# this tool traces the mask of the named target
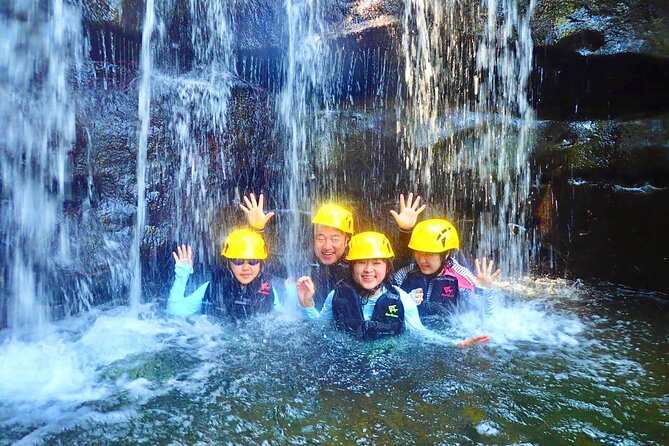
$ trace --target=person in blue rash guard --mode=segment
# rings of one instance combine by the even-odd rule
[[[221,253],[227,260],[227,268],[217,272],[212,280],[201,285],[190,295],[184,297],[186,284],[193,271],[193,254],[190,246],[181,245],[173,255],[175,262],[175,279],[171,289],[167,305],[167,313],[177,316],[185,316],[201,313],[234,320],[243,319],[259,314],[267,313],[280,306],[279,299],[274,284],[276,280],[272,277],[263,273],[263,262],[268,257],[262,235],[244,228],[232,232],[227,238]]]

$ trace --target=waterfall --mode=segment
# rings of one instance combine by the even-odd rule
[[[176,242],[192,244],[198,261],[205,259],[204,252],[219,255],[223,234],[215,232],[217,220],[223,201],[222,188],[211,179],[217,174],[224,179],[226,174],[225,167],[227,162],[224,150],[224,133],[228,125],[228,110],[235,78],[235,60],[232,25],[235,2],[222,1],[190,0],[190,10],[191,42],[193,50],[193,68],[188,72],[162,82],[168,84],[170,114],[167,125],[171,150],[177,150],[179,163],[174,173],[174,166],[165,166],[167,175],[176,175],[174,190],[176,201],[173,214],[174,226],[172,237]]]
[[[146,214],[146,170],[151,98],[151,77],[152,67],[151,36],[154,30],[155,14],[153,0],[147,0],[145,17],[143,26],[142,43],[140,59],[140,80],[138,113],[140,122],[137,159],[137,213],[131,258],[133,267],[133,274],[131,282],[129,299],[131,307],[137,309],[141,301],[142,270],[140,249],[145,230]]]
[[[3,136],[0,155],[1,202],[0,232],[5,260],[0,265],[0,316],[6,315],[9,327],[38,326],[50,317],[48,306],[54,293],[53,284],[70,261],[67,223],[63,216],[63,205],[67,194],[69,171],[67,155],[75,140],[75,111],[70,77],[81,63],[82,38],[81,19],[78,11],[63,0],[39,1],[17,0],[3,6],[0,19],[3,36],[0,42],[0,126]]]
[[[193,245],[197,261],[207,269],[206,259],[217,256],[221,243],[222,231],[217,232],[223,195],[216,178],[225,178],[227,162],[223,148],[228,121],[228,108],[236,76],[232,26],[235,2],[190,0],[188,4],[192,61],[187,72],[171,61],[169,42],[155,44],[156,61],[152,61],[150,38],[155,18],[153,3],[147,5],[141,56],[140,111],[141,124],[138,159],[138,228],[145,228],[146,184],[144,177],[146,170],[162,179],[149,178],[148,183],[153,184],[166,178],[174,178],[169,182],[173,205],[168,214],[172,222],[170,240]],[[146,153],[148,140],[149,106],[152,95],[165,119],[165,135],[156,150],[158,155],[147,167]],[[136,299],[141,273],[141,262],[136,261],[132,295]],[[139,253],[142,233],[136,232],[134,248]],[[152,71],[152,62],[160,66]],[[176,164],[163,161],[176,160]]]
[[[303,215],[309,215],[315,200],[322,198],[308,187],[314,175],[315,163],[324,163],[323,154],[327,144],[323,139],[323,123],[318,114],[325,113],[321,109],[327,102],[327,87],[332,74],[326,71],[329,52],[325,36],[325,25],[322,15],[322,6],[318,0],[286,0],[285,4],[288,30],[288,45],[285,66],[285,83],[278,99],[279,120],[285,140],[284,160],[286,173],[283,185],[286,204],[289,214],[282,246],[286,253],[291,254],[287,259],[289,273],[295,277],[298,270],[303,272],[310,259],[307,246],[313,235],[303,232],[306,225]]]
[[[529,162],[531,132],[534,126],[534,113],[529,102],[529,80],[532,68],[532,45],[530,22],[536,3],[530,0],[523,10],[516,0],[486,0],[487,20],[477,53],[477,70],[480,81],[478,96],[478,117],[494,113],[499,126],[487,126],[478,144],[478,170],[480,179],[486,178],[480,185],[481,191],[487,199],[487,208],[479,222],[480,253],[499,252],[497,263],[510,274],[518,276],[528,272],[532,239],[525,229],[526,210],[529,206],[531,176]]]
[[[20,326],[46,320],[56,291],[68,309],[88,308],[95,299],[88,298],[111,273],[112,292],[130,285],[130,305],[136,309],[142,296],[142,266],[148,267],[147,254],[162,255],[170,242],[193,244],[201,271],[209,271],[227,231],[244,217],[232,211],[233,198],[266,187],[268,206],[280,211],[276,224],[281,236],[275,252],[285,253],[290,275],[302,274],[310,260],[310,214],[324,199],[351,201],[360,229],[391,231],[387,208],[409,187],[428,198],[431,212],[452,219],[477,255],[493,255],[505,272],[517,275],[528,271],[532,239],[524,228],[531,182],[528,158],[534,119],[527,92],[533,54],[529,23],[535,1],[520,5],[511,0],[450,2],[405,1],[399,38],[361,50],[333,24],[342,18],[342,7],[317,0],[286,0],[281,11],[240,2],[192,0],[178,7],[170,1],[147,1],[145,5],[138,81],[133,83],[139,45],[136,37],[119,37],[113,27],[91,26],[84,42],[79,11],[69,2],[16,0],[2,14],[3,113],[6,138],[2,153],[2,240],[6,255],[1,267],[3,325]],[[77,72],[87,44],[96,64],[86,87],[99,88],[111,97],[120,89],[125,101],[138,91],[136,217],[133,226],[128,227],[131,203],[119,188],[97,197],[102,178],[96,164],[101,148],[82,118],[77,169],[85,168],[85,195],[68,196],[74,178],[67,155],[75,140]],[[242,46],[244,31],[276,17],[286,41],[267,44],[276,52],[267,54]],[[249,104],[254,116],[245,123],[244,132],[264,135],[257,140],[235,133],[242,118],[230,113]],[[124,172],[111,183],[116,189],[136,175]],[[71,282],[57,282],[64,268],[69,268]],[[81,266],[92,253],[96,256],[95,267]],[[86,98],[82,106],[94,108],[98,98]],[[64,204],[81,207],[73,217]],[[174,41],[175,29],[183,33],[183,40]],[[121,57],[134,62],[124,67],[118,63]],[[104,109],[93,119],[104,120]],[[104,234],[87,237],[87,230]]]
[[[405,151],[405,167],[411,171],[411,182],[439,209],[461,229],[473,220],[476,224],[465,227],[466,240],[470,231],[478,242],[478,247],[466,247],[478,252],[478,256],[492,256],[506,274],[517,276],[528,272],[530,240],[524,226],[530,191],[529,153],[534,117],[529,101],[529,76],[531,71],[532,47],[530,20],[535,4],[533,0],[523,9],[514,0],[471,2],[407,0],[402,21],[403,83],[398,92],[398,138]]]

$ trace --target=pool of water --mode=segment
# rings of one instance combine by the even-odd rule
[[[98,310],[48,326],[38,334],[19,335],[5,331],[0,342],[0,445],[19,444],[380,444],[650,445],[669,444],[669,356],[667,296],[604,285],[586,285],[559,280],[529,279],[518,284],[504,283],[493,318],[483,322],[476,311],[428,322],[444,338],[430,339],[408,333],[393,339],[364,343],[287,315],[259,318],[240,325],[222,324],[201,316],[186,320],[165,317],[156,306],[145,305],[137,315],[124,307]],[[493,338],[489,344],[462,349],[453,343],[484,332]]]

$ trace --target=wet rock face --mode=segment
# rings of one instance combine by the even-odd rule
[[[657,116],[669,111],[669,91],[664,86],[669,70],[669,58],[661,58],[635,54],[628,54],[597,56],[585,56],[554,48],[543,47],[535,49],[535,69],[533,75],[533,87],[534,105],[539,117],[543,119],[583,120],[604,119],[634,119],[645,116]]]
[[[609,281],[641,288],[669,291],[669,285],[659,272],[669,269],[669,244],[663,222],[669,221],[669,210],[665,203],[669,202],[669,121],[666,117],[656,119],[624,121],[545,122],[542,126],[534,154],[534,163],[543,171],[541,192],[535,208],[536,225],[542,235],[543,257],[545,271],[552,269],[574,277]]]
[[[606,55],[622,53],[637,53],[651,56],[664,57],[669,56],[669,4],[663,0],[603,0],[538,0],[532,22],[533,37],[537,45],[554,47],[575,52],[582,55]],[[338,0],[324,5],[326,18],[335,34],[364,36],[366,32],[380,28],[396,28],[400,22],[405,2],[400,0]],[[283,1],[276,0],[264,1],[236,1],[234,19],[236,30],[237,49],[254,50],[280,47],[284,45],[284,32],[278,24],[284,22],[285,6]],[[140,33],[145,10],[145,2],[141,0],[95,0],[80,2],[85,22],[120,26],[125,32]],[[188,9],[185,2],[164,2],[157,0],[156,7],[164,17],[170,17],[165,24],[167,29],[183,28],[188,22]],[[189,36],[181,34],[185,42]]]
[[[400,1],[368,0],[359,0],[350,2],[345,15],[338,25],[336,30],[342,35],[352,35],[357,36],[359,40],[367,40],[364,34],[373,32],[375,30],[385,28],[395,28],[399,25],[401,16],[403,12],[404,2]]]
[[[655,116],[669,111],[669,93],[663,86],[669,70],[669,3],[660,1],[606,1],[600,2],[582,1],[555,1],[543,0],[538,3],[533,19],[533,29],[535,68],[533,79],[535,106],[540,118],[576,120],[623,118],[628,119],[643,116]]]
[[[606,55],[622,53],[638,53],[652,56],[669,57],[669,24],[666,19],[669,15],[669,4],[661,0],[639,1],[595,0],[539,0],[533,20],[533,36],[537,44],[555,47],[572,51],[584,55]]]
[[[55,292],[49,309],[54,317],[63,317],[110,300],[122,301],[132,272],[129,268],[137,205],[136,191],[138,112],[138,85],[136,72],[123,82],[116,77],[96,70],[94,61],[77,94],[76,142],[69,154],[70,183],[66,185],[64,216],[69,228],[74,263],[58,267],[51,288]],[[262,190],[269,181],[275,181],[282,164],[271,136],[275,124],[269,112],[267,93],[239,81],[232,88],[229,107],[229,124],[224,134],[202,134],[202,150],[208,158],[210,175],[205,179],[212,194],[217,193],[224,201],[216,204],[224,209],[239,190]],[[170,279],[171,270],[155,259],[169,258],[173,245],[173,228],[175,224],[175,201],[181,198],[175,194],[177,171],[182,161],[180,150],[172,138],[174,130],[167,125],[173,117],[172,105],[178,98],[178,90],[154,80],[147,154],[147,225],[141,247],[146,283],[160,284],[159,296],[164,293],[163,284]],[[7,316],[5,309],[0,307],[0,318]]]

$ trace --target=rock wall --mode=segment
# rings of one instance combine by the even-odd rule
[[[539,1],[534,19],[535,61],[532,87],[533,102],[539,121],[532,164],[540,180],[535,192],[535,213],[528,226],[541,234],[537,272],[621,283],[636,287],[669,291],[661,272],[669,270],[668,247],[664,234],[669,188],[668,129],[669,95],[665,82],[669,73],[669,10],[665,1],[631,2],[553,1]],[[116,283],[123,284],[126,276],[95,255],[100,230],[120,246],[129,246],[135,210],[134,197],[137,67],[144,2],[128,1],[82,2],[91,60],[90,76],[79,109],[79,140],[72,152],[73,179],[67,213],[92,228],[80,241],[84,258],[93,259],[85,272],[92,277],[117,277]],[[234,209],[234,198],[245,191],[259,191],[279,178],[283,161],[274,132],[274,99],[282,81],[281,66],[286,43],[282,1],[262,2],[241,2],[235,15],[238,80],[231,107],[231,126],[225,137],[211,139],[211,152],[225,151],[229,165],[219,170],[228,174],[211,179],[211,185],[225,191],[227,201],[221,204],[221,212]],[[348,90],[352,101],[339,120],[345,135],[340,138],[342,175],[349,165],[368,164],[378,169],[373,184],[353,172],[349,183],[319,186],[343,191],[349,184],[362,182],[377,191],[383,202],[363,210],[368,221],[386,212],[398,187],[408,186],[407,180],[383,179],[387,172],[401,169],[402,161],[394,149],[392,106],[370,111],[369,105],[377,89],[374,67],[357,65],[343,82],[365,86]],[[330,37],[346,59],[368,54],[382,54],[389,70],[383,87],[392,93],[398,79],[399,27],[403,2],[366,0],[330,2],[326,13],[331,26]],[[154,102],[149,150],[152,183],[148,187],[150,225],[143,247],[149,282],[160,283],[171,273],[165,263],[170,251],[171,179],[163,174],[175,155],[165,148],[163,126],[166,112],[159,94]],[[188,71],[192,59],[185,2],[158,2],[160,8],[173,8],[161,14],[164,46],[160,58],[178,60],[181,71]],[[248,66],[251,60],[256,64],[251,77]],[[128,253],[119,248],[121,258]]]

